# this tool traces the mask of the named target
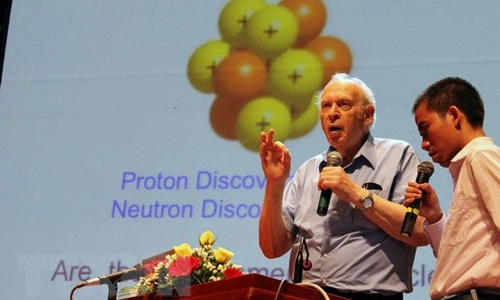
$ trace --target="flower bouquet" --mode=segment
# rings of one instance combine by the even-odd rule
[[[199,248],[192,248],[189,244],[185,243],[173,247],[174,253],[166,256],[164,260],[158,260],[144,266],[145,276],[140,278],[135,286],[124,288],[121,294],[136,295],[141,295],[159,292],[169,295],[176,293],[182,288],[192,285],[237,277],[243,275],[242,267],[233,263],[231,259],[234,254],[230,251],[220,247],[214,250],[213,245],[216,240],[212,231],[206,231],[199,236]]]

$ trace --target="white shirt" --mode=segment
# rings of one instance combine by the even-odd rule
[[[437,257],[436,268],[430,286],[430,294],[432,299],[440,299],[446,296],[477,287],[500,289],[500,148],[493,144],[492,138],[486,137],[480,137],[473,140],[468,144],[452,159],[449,168],[453,181],[454,191],[448,219],[444,218],[439,222],[425,228]]]

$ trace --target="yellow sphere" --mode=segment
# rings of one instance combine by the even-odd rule
[[[291,49],[278,57],[272,62],[269,75],[268,89],[272,95],[289,103],[296,101],[296,99],[301,99],[301,101],[309,101],[310,97],[316,93],[321,87],[323,76],[323,66],[315,54],[305,49]],[[308,102],[302,106],[307,107]]]
[[[227,57],[230,51],[230,44],[220,41],[209,41],[198,47],[191,56],[188,62],[188,77],[192,86],[199,91],[205,93],[213,93],[213,84],[212,86],[213,71],[218,64],[226,57]]]
[[[247,26],[250,17],[258,10],[267,5],[265,1],[261,0],[234,0],[227,3],[224,7],[219,16],[218,27],[223,40],[235,48],[244,48],[246,40],[245,30]]]
[[[289,107],[279,100],[272,97],[259,97],[246,104],[241,111],[238,116],[236,127],[238,139],[243,146],[249,150],[258,152],[260,148],[260,135],[262,131],[266,132],[272,127],[275,131],[275,139],[283,142],[288,138],[292,125],[292,121]]]
[[[288,49],[295,44],[298,34],[298,22],[293,13],[287,8],[280,6],[266,6],[253,14],[249,21],[247,28],[248,42],[248,47],[253,50],[261,56],[265,58],[271,58],[276,56]]]
[[[291,110],[292,118],[292,128],[290,133],[289,138],[298,138],[304,136],[313,130],[319,120],[318,108],[316,104],[317,100],[317,94],[310,98],[310,102],[307,108],[301,111],[297,110]]]

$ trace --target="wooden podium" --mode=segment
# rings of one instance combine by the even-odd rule
[[[279,297],[276,299],[285,300],[298,300],[302,299],[315,300],[321,300],[325,299],[321,292],[314,288],[293,284],[285,281],[280,287],[281,281],[258,274],[249,274],[234,278],[220,281],[201,284],[191,286],[180,289],[177,294],[172,295],[160,292],[153,294],[129,298],[126,300],[174,300],[178,299],[201,300],[241,300],[245,299],[262,300],[274,300],[279,289]],[[334,300],[344,300],[348,298],[328,294],[329,299]]]

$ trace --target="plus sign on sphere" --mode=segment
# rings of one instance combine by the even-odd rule
[[[268,6],[261,9],[251,16],[247,26],[248,47],[264,58],[272,58],[282,53],[295,44],[298,33],[298,21],[292,12],[287,8],[279,6]]]
[[[316,93],[320,89],[323,77],[323,67],[320,61],[315,54],[307,50],[301,49],[291,49],[281,55],[274,60],[271,65],[269,77],[269,89],[273,95],[285,101],[290,102],[296,99],[308,99],[305,101],[309,102],[310,97]]]
[[[292,121],[289,106],[275,98],[271,97],[261,97],[251,101],[243,107],[238,116],[236,127],[238,139],[244,147],[252,151],[259,151],[260,147],[260,135],[262,131],[266,132],[272,127],[275,131],[275,139],[281,141],[285,141],[288,137],[290,133],[292,125]]]
[[[245,31],[250,18],[255,12],[264,7],[267,6],[266,2],[262,0],[239,0],[237,1],[229,1],[224,7],[218,19],[218,28],[223,40],[228,43],[234,48],[245,48],[247,39]]]
[[[213,69],[230,53],[230,44],[223,42],[214,40],[205,43],[198,47],[191,56],[188,62],[188,77],[193,87],[199,91],[205,93],[213,93]]]

